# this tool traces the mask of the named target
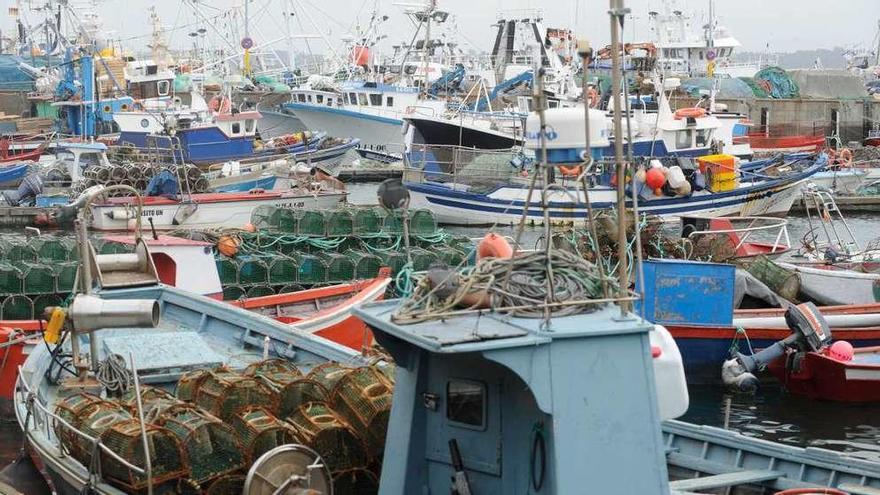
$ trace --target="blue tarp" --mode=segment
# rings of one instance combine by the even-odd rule
[[[19,64],[26,61],[14,55],[4,54],[0,54],[0,91],[34,91],[34,80],[30,75],[19,68]]]
[[[146,196],[176,196],[179,191],[179,187],[178,180],[175,174],[167,170],[164,170],[152,178],[148,184],[145,191]]]

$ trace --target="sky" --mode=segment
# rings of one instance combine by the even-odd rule
[[[875,39],[880,12],[880,0],[716,0],[716,10],[721,25],[726,26],[743,45],[742,50],[762,51],[768,43],[772,51],[842,47],[871,44]],[[295,33],[324,36],[336,41],[351,31],[359,15],[364,24],[374,5],[391,18],[384,25],[390,39],[397,42],[412,34],[411,26],[396,4],[419,2],[423,0],[251,0],[250,7],[254,28],[250,33],[258,44],[285,37],[283,6],[294,5],[299,13],[291,24]],[[604,45],[608,39],[608,0],[437,0],[439,8],[454,14],[463,38],[478,49],[490,50],[495,30],[490,27],[501,9],[542,8],[547,26],[572,28],[578,36],[590,39],[594,45]],[[165,27],[178,27],[172,34],[172,47],[188,46],[191,41],[186,35],[197,27],[216,28],[216,20],[199,23],[191,6],[192,0],[99,0],[106,26],[115,30],[118,38],[129,39],[134,48],[144,48],[150,28],[147,8],[155,5]],[[658,5],[657,0],[624,0],[625,6],[632,10],[627,40],[644,38],[648,33],[647,12]],[[219,9],[242,4],[244,0],[197,0],[208,19]],[[686,7],[703,16],[708,12],[708,0],[684,0]],[[12,26],[9,17],[3,12],[2,28],[6,31]],[[316,40],[309,42],[316,52],[323,42]],[[0,5],[12,5],[15,0],[0,0]],[[23,3],[39,3],[39,0],[19,0]],[[304,48],[304,42],[299,40],[295,46]]]

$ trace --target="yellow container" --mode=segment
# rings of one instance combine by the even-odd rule
[[[736,172],[728,172],[712,173],[710,169],[706,176],[707,185],[712,192],[720,192],[729,191],[736,188],[738,184],[738,176]]]
[[[736,163],[736,157],[732,155],[721,154],[698,157],[697,160],[701,173],[706,174],[708,169],[716,173],[731,172],[736,172],[737,168]]]

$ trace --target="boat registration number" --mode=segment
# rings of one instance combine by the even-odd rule
[[[286,202],[278,203],[275,205],[276,207],[287,208],[301,208],[305,207],[305,202],[303,201],[300,201],[296,202]]]
[[[164,214],[164,210],[160,209],[144,209],[142,213],[142,217],[146,217],[163,216]]]

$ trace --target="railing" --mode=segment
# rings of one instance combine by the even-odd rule
[[[518,182],[524,180],[519,174],[531,160],[517,151],[509,149],[497,150],[485,150],[446,145],[413,144],[407,155],[406,180],[447,183],[464,186],[473,189],[495,186],[501,184]]]
[[[31,408],[35,408],[44,415],[41,422],[47,439],[52,439],[55,431],[50,427],[50,422],[46,418],[50,418],[67,430],[91,443],[93,447],[99,449],[127,468],[140,475],[150,478],[151,474],[149,469],[139,467],[127,461],[100,441],[100,439],[91,436],[79,430],[57,415],[52,412],[43,404],[39,400],[36,394],[24,378],[22,367],[18,365],[18,375],[16,380],[15,391],[18,396],[18,400],[26,406],[28,415],[33,414],[35,421],[39,419]],[[59,452],[63,453],[65,447],[61,444],[61,440],[57,439]],[[23,433],[27,436],[29,426],[25,424]],[[97,474],[100,478],[100,462],[97,462]]]
[[[773,254],[785,252],[791,248],[791,242],[787,228],[788,220],[771,217],[732,217],[722,219],[731,223],[731,228],[725,229],[696,230],[689,233],[683,240],[683,245],[685,240],[695,244],[701,236],[725,235],[732,240],[738,238],[734,245],[734,252],[739,251],[749,240],[753,234],[768,232],[775,235],[769,254]],[[749,222],[748,226],[737,228],[733,224]],[[710,218],[705,219],[711,223]]]

